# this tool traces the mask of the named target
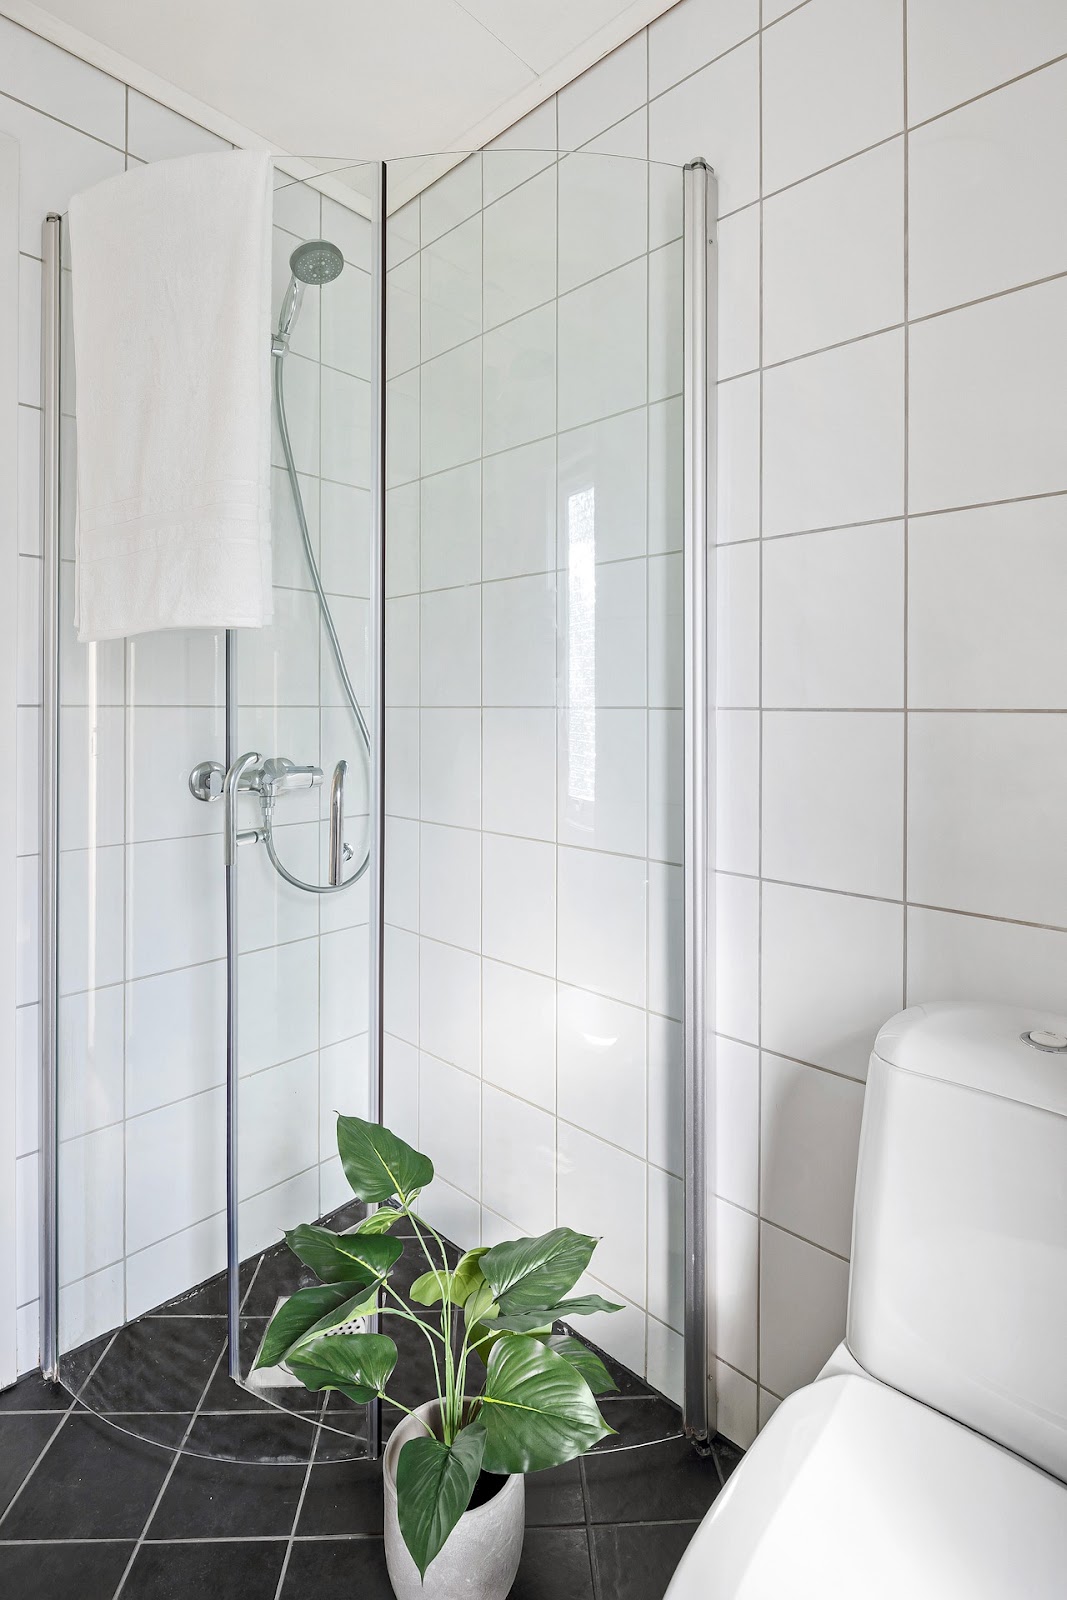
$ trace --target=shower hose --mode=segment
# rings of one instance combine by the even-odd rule
[[[354,690],[321,578],[310,536],[288,428],[284,396],[284,352],[273,353],[273,386],[280,438],[306,561],[316,595],[322,619],[347,702],[356,721],[364,749],[369,760],[370,736],[365,717]],[[292,886],[305,892],[322,895],[340,892],[357,882],[365,873],[369,864],[369,845],[357,870],[337,884],[306,883],[288,870],[280,860],[273,839],[273,797],[264,796],[262,837],[271,863],[280,876]]]

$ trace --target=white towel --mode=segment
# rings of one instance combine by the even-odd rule
[[[156,162],[115,177],[74,198],[70,205],[78,463],[76,621],[81,642],[170,628],[262,626],[272,615],[270,500],[271,398],[270,389],[272,166],[269,154],[236,152]]]

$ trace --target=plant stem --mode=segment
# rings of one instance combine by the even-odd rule
[[[378,1398],[390,1404],[418,1422],[424,1429],[427,1434],[432,1438],[436,1437],[432,1429],[423,1418],[417,1416],[415,1412],[389,1396],[383,1391],[378,1391]]]

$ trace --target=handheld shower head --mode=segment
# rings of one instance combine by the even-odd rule
[[[319,286],[330,282],[339,276],[344,266],[342,251],[328,240],[312,240],[298,245],[290,257],[291,277],[280,309],[277,330],[273,343],[275,355],[284,355],[288,349],[290,336],[301,305],[306,285]]]

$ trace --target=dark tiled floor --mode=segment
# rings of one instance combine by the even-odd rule
[[[224,1378],[219,1286],[213,1282],[86,1353],[82,1375],[84,1405],[33,1375],[0,1396],[0,1595],[26,1600],[255,1600],[352,1600],[388,1600],[390,1593],[383,1552],[381,1467],[365,1461],[324,1462],[320,1447],[328,1435],[255,1403]],[[527,1479],[527,1539],[511,1600],[658,1600],[703,1514],[740,1457],[725,1440],[702,1460],[680,1436],[678,1411],[629,1372],[610,1362],[619,1390],[601,1404],[616,1434],[587,1458]],[[296,1286],[297,1276],[281,1253],[269,1253],[251,1285],[245,1308],[260,1317],[271,1314],[277,1296]],[[398,1337],[410,1392],[397,1395],[406,1403],[424,1398],[425,1376],[417,1347]],[[212,1454],[252,1457],[276,1440],[285,1429],[289,1465],[252,1465]],[[167,1404],[149,1415],[127,1415],[148,1393]],[[175,1449],[186,1436],[198,1456]]]

